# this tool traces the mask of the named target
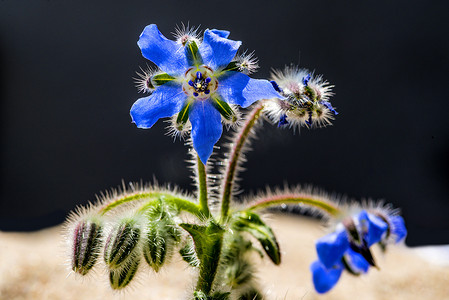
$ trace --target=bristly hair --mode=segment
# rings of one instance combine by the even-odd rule
[[[176,40],[178,44],[180,44],[185,45],[187,42],[192,40],[196,42],[198,46],[201,42],[201,38],[200,31],[199,32],[200,25],[199,24],[196,28],[194,27],[190,27],[189,23],[188,22],[186,26],[183,22],[181,25],[176,25],[175,30],[176,31],[172,33]]]
[[[154,87],[151,81],[151,79],[154,75],[160,71],[158,68],[154,67],[153,68],[146,65],[146,68],[139,67],[141,71],[141,74],[140,72],[136,72],[136,73],[138,77],[133,77],[137,90],[138,88],[138,92],[145,93],[151,93],[154,91]]]
[[[175,114],[170,118],[164,121],[169,124],[166,127],[167,130],[166,135],[173,137],[173,142],[177,139],[182,140],[186,140],[190,133],[191,129],[191,125],[190,120],[186,120],[188,121],[182,126],[182,128],[177,124],[177,120],[178,114]]]
[[[222,116],[221,121],[222,119],[222,122],[226,127],[227,130],[230,130],[232,127],[233,130],[237,130],[237,128],[241,125],[242,119],[242,114],[238,106],[233,104],[230,104],[231,109],[234,113],[231,120],[229,120]]]
[[[277,187],[273,189],[267,186],[265,191],[255,194],[246,196],[242,204],[241,203],[242,208],[250,206],[267,201],[275,200],[278,198],[288,197],[295,198],[306,198],[319,200],[321,202],[331,206],[340,208],[341,204],[348,201],[346,196],[341,195],[334,193],[329,193],[319,188],[309,185],[300,185],[290,186],[285,183],[283,187]],[[299,209],[299,213],[308,213],[313,216],[318,217],[326,221],[334,218],[323,210],[311,205],[303,204],[290,204],[279,201],[279,206],[274,208],[274,209],[287,212],[291,212]]]
[[[255,52],[254,51],[247,53],[247,51],[245,51],[245,52],[236,56],[234,60],[235,60],[240,72],[245,73],[243,74],[249,75],[256,72],[259,68],[258,62],[258,58],[255,56]]]
[[[253,109],[244,116],[241,123],[233,134],[229,137],[226,137],[229,139],[225,146],[228,150],[226,152],[224,162],[220,166],[219,174],[220,186],[220,193],[223,197],[228,174],[229,176],[230,169],[229,162],[237,155],[237,159],[234,172],[234,175],[232,179],[231,204],[233,196],[239,193],[239,188],[238,183],[239,179],[238,176],[240,172],[244,171],[243,163],[246,162],[245,152],[251,151],[251,140],[256,137],[255,132],[258,126],[262,125],[263,114],[259,111],[258,113],[259,106],[253,106]],[[253,119],[255,114],[260,113],[260,118],[259,116],[251,128],[247,136],[243,136],[245,128]],[[241,149],[236,149],[236,146],[243,137],[244,142]]]
[[[207,195],[209,203],[209,208],[212,212],[216,212],[218,209],[218,202],[217,191],[218,187],[216,181],[219,176],[214,172],[214,166],[218,164],[218,162],[215,156],[216,151],[213,151],[211,157],[206,161],[205,169],[207,176],[206,180],[207,184]],[[193,142],[190,135],[185,143],[188,148],[188,153],[191,159],[187,159],[186,162],[191,170],[193,174],[190,176],[193,182],[193,185],[195,189],[194,193],[197,200],[199,196],[199,191],[198,164],[197,153],[193,147]],[[220,148],[214,144],[214,150],[218,150]]]

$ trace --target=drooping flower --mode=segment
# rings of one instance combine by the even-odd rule
[[[389,235],[396,236],[395,241],[398,242],[406,236],[406,229],[402,217],[396,215],[392,216],[380,216],[377,211],[369,212],[362,210],[359,214],[354,217],[347,218],[337,225],[335,231],[319,239],[316,243],[316,248],[318,256],[318,260],[312,263],[310,267],[315,288],[318,293],[324,293],[333,288],[338,281],[343,271],[346,270],[353,275],[359,275],[368,271],[370,265],[375,267],[375,262],[370,250],[371,246],[377,243],[382,245]]]
[[[331,85],[320,76],[315,76],[305,69],[301,69],[295,66],[287,66],[283,71],[275,70],[272,75],[272,84],[277,91],[286,97],[287,101],[280,101],[273,99],[266,109],[269,115],[273,121],[278,123],[278,126],[289,126],[295,129],[303,126],[310,127],[319,127],[329,125],[334,116],[338,114],[330,102],[330,98],[333,94]]]
[[[131,108],[131,116],[134,123],[140,128],[150,128],[159,119],[176,115],[174,122],[175,131],[184,131],[190,121],[193,146],[203,163],[207,161],[213,151],[213,147],[222,134],[222,118],[232,122],[236,121],[237,115],[231,105],[238,105],[244,108],[261,99],[274,98],[283,98],[273,87],[269,81],[252,79],[245,74],[254,70],[256,62],[251,55],[244,59],[240,57],[234,61],[241,42],[228,39],[229,32],[222,30],[205,30],[202,42],[194,29],[178,30],[176,34],[177,41],[169,40],[162,35],[155,24],[146,26],[140,37],[138,43],[144,57],[156,64],[161,71],[142,77],[149,90],[154,90],[150,96],[138,99]]]

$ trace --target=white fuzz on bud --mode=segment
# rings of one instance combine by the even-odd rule
[[[314,76],[313,72],[306,69],[301,69],[293,65],[285,66],[284,70],[273,70],[271,78],[275,89],[288,99],[284,101],[273,99],[268,101],[265,110],[272,121],[278,123],[278,126],[287,126],[296,130],[304,126],[309,128],[318,127],[323,127],[331,124],[331,122],[338,113],[333,107],[329,100],[332,95],[332,86],[320,76]]]
[[[243,54],[236,56],[235,60],[240,72],[245,73],[243,74],[249,75],[257,71],[258,67],[259,68],[257,56],[256,58],[255,55],[254,51],[249,53],[245,51]]]
[[[186,25],[182,23],[181,26],[176,26],[175,31],[176,32],[172,33],[176,40],[178,44],[185,46],[187,42],[191,41],[195,41],[199,47],[199,45],[201,41],[199,30],[199,26],[195,28],[194,27],[190,27],[189,24]]]
[[[231,118],[226,118],[222,116],[222,122],[226,127],[228,131],[231,128],[235,130],[235,129],[241,125],[242,115],[237,105],[230,104],[229,106],[230,106],[233,112],[232,116],[229,117]]]
[[[150,93],[154,91],[155,87],[151,80],[152,77],[160,71],[156,68],[151,68],[148,66],[144,69],[140,68],[141,72],[136,72],[136,73],[138,77],[137,78],[133,78],[137,89],[138,89],[138,92],[146,93]]]
[[[166,135],[171,136],[172,136],[174,140],[175,140],[179,138],[181,140],[185,140],[188,136],[191,129],[191,124],[189,120],[185,123],[184,124],[177,122],[178,116],[178,114],[176,114],[166,121],[168,123]]]

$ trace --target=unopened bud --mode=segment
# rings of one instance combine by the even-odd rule
[[[72,268],[72,270],[82,275],[86,275],[88,272],[95,264],[99,254],[99,250],[101,246],[102,227],[99,223],[94,221],[82,220],[77,225],[74,232],[73,239]]]
[[[137,227],[135,221],[127,220],[127,221],[120,223],[117,227],[112,230],[107,239],[105,244],[104,255],[104,259],[106,263],[110,269],[116,269],[120,267],[129,257],[134,256],[133,254],[136,250],[141,235],[141,231],[139,227]]]
[[[138,269],[140,261],[139,257],[132,257],[134,258],[129,260],[124,264],[120,268],[112,270],[110,272],[109,278],[111,287],[116,290],[121,289],[127,286],[131,281],[134,277]]]
[[[143,248],[143,252],[145,259],[150,266],[157,272],[171,255],[174,244],[180,240],[180,233],[174,222],[170,219],[168,215],[165,215],[164,218],[157,221],[150,222],[147,231],[146,240]]]

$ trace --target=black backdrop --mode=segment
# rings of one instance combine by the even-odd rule
[[[314,70],[336,85],[333,101],[340,114],[332,127],[294,134],[265,124],[263,133],[253,145],[254,151],[248,154],[247,170],[242,176],[242,187],[247,191],[285,183],[311,183],[328,191],[340,193],[356,198],[384,199],[402,208],[409,230],[408,245],[449,243],[449,101],[448,97],[449,61],[448,1],[303,1],[128,1],[17,1],[0,1],[1,57],[1,167],[0,230],[35,230],[61,222],[69,210],[94,198],[94,194],[125,181],[150,180],[155,176],[160,182],[171,182],[191,190],[189,172],[185,167],[186,147],[165,136],[165,123],[159,122],[150,130],[139,130],[130,122],[129,108],[139,96],[132,80],[138,67],[146,64],[135,42],[146,24],[156,23],[167,37],[182,22],[209,28],[230,29],[232,39],[243,40],[243,48],[256,51],[262,68],[253,77],[266,78],[271,67],[280,68],[292,62]]]

